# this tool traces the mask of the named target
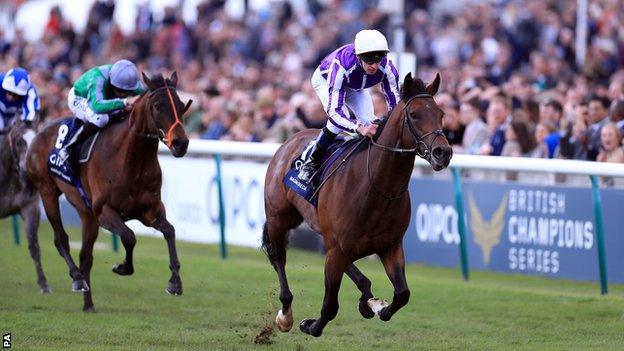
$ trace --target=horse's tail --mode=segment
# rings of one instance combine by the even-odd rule
[[[271,262],[272,264],[275,253],[275,248],[274,244],[270,241],[268,233],[267,225],[266,221],[263,226],[262,239],[262,247],[261,245],[262,250],[266,255]]]

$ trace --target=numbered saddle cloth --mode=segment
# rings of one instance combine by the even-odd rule
[[[90,201],[82,185],[79,174],[79,167],[78,162],[83,163],[88,161],[99,132],[80,145],[75,146],[79,149],[79,153],[72,152],[64,163],[59,156],[59,151],[71,140],[74,135],[82,126],[83,122],[76,118],[70,118],[62,121],[59,127],[56,142],[48,157],[48,167],[50,172],[55,176],[77,188],[86,205],[91,208]]]

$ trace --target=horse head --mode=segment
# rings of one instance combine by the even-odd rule
[[[147,117],[152,120],[147,122],[148,133],[153,133],[166,144],[174,157],[181,157],[185,155],[188,147],[189,141],[182,122],[182,117],[193,101],[189,100],[185,106],[176,92],[177,80],[177,73],[173,72],[169,78],[165,78],[160,75],[151,78],[142,72],[143,79],[149,91],[147,95],[147,100],[145,108]]]
[[[413,144],[417,155],[428,161],[434,170],[438,171],[448,167],[452,155],[452,150],[447,139],[442,131],[442,119],[444,114],[441,108],[437,104],[433,97],[437,93],[440,83],[440,75],[437,74],[434,81],[430,84],[426,86],[421,79],[413,79],[409,72],[404,80],[401,92],[401,98],[404,104],[402,113],[403,123],[410,132],[404,134],[402,143],[409,145]]]

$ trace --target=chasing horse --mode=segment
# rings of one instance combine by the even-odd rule
[[[138,95],[128,116],[117,123],[111,123],[99,132],[88,162],[77,165],[75,169],[84,191],[84,197],[74,186],[51,174],[48,169],[49,156],[60,137],[58,130],[66,120],[55,120],[42,127],[28,151],[26,167],[28,175],[41,194],[46,214],[54,231],[54,242],[59,253],[66,261],[72,281],[72,292],[83,292],[83,311],[95,311],[90,286],[90,273],[93,261],[93,248],[98,235],[99,226],[119,235],[126,251],[125,260],[113,267],[113,272],[122,275],[134,274],[133,251],[136,241],[134,233],[124,222],[135,218],[145,225],[162,232],[167,243],[171,275],[166,290],[169,294],[180,295],[183,291],[179,271],[180,267],[175,244],[175,229],[167,219],[161,196],[162,175],[157,157],[158,145],[161,140],[165,143],[174,157],[183,157],[186,153],[189,141],[182,124],[181,119],[191,103],[183,104],[176,91],[177,77],[175,71],[168,79],[159,74],[151,79],[143,73],[143,80],[148,90]],[[82,222],[82,245],[77,266],[70,253],[68,236],[62,224],[58,198],[62,193],[76,209]]]
[[[279,148],[269,164],[265,184],[265,200],[266,222],[263,230],[262,245],[279,278],[281,307],[276,318],[276,327],[283,332],[289,331],[293,326],[292,294],[288,284],[285,267],[288,232],[305,220],[313,230],[322,235],[326,253],[325,270],[325,293],[319,318],[302,320],[299,327],[302,332],[318,337],[338,312],[338,294],[344,272],[353,281],[361,292],[359,311],[365,319],[378,315],[381,320],[388,322],[397,311],[408,303],[410,292],[406,281],[403,238],[409,223],[411,211],[408,186],[416,155],[427,160],[433,169],[438,171],[448,167],[453,152],[442,132],[443,113],[433,98],[440,84],[440,76],[427,86],[419,79],[413,79],[409,73],[403,81],[400,99],[373,137],[364,139],[357,147],[346,162],[336,165],[318,192],[317,207],[284,185],[283,180],[293,162],[319,132],[314,130],[303,131],[295,135]],[[394,288],[394,295],[390,304],[373,296],[371,290],[371,282],[353,263],[359,259],[373,254],[378,255]]]
[[[27,237],[29,251],[35,265],[38,284],[42,293],[50,293],[51,291],[41,265],[40,252],[38,237],[38,229],[40,221],[39,195],[32,183],[28,181],[22,171],[22,163],[29,143],[34,136],[35,132],[27,127],[25,123],[18,119],[10,129],[0,132],[0,218],[19,214],[25,223],[25,229]]]

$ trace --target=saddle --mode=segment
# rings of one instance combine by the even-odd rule
[[[361,137],[354,137],[350,135],[339,135],[328,148],[320,163],[320,166],[317,171],[312,177],[309,183],[304,182],[298,179],[299,171],[305,160],[307,155],[311,150],[316,140],[310,141],[303,149],[300,155],[294,159],[289,170],[286,174],[283,180],[284,184],[316,207],[318,200],[318,193],[327,180],[340,168],[367,138]],[[334,167],[333,166],[339,158],[341,163]]]

